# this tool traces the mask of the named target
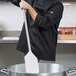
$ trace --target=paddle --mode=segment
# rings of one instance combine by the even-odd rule
[[[25,57],[24,56],[25,64],[26,72],[29,73],[39,73],[39,68],[38,61],[34,54],[32,53],[30,41],[29,32],[28,31],[27,20],[25,12],[25,9],[23,13],[24,15],[25,27],[27,40],[28,45],[28,49],[29,51]]]

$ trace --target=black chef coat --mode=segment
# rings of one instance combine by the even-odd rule
[[[39,60],[44,60],[55,61],[56,50],[57,38],[57,29],[59,25],[60,21],[62,17],[63,11],[63,7],[62,3],[58,0],[27,0],[28,3],[36,10],[38,14],[35,20],[35,23],[33,20],[30,15],[28,11],[27,11],[26,15],[27,13],[27,18],[29,30],[31,45],[32,51]],[[23,27],[21,33],[19,37],[19,40],[17,46],[17,50],[21,51],[21,52],[25,53],[25,56],[28,52],[28,48],[26,35],[25,30],[25,26],[23,23]],[[18,6],[19,6],[19,4],[20,0],[10,0],[12,3]]]

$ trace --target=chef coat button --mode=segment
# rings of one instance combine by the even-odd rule
[[[52,11],[49,13],[53,14],[55,12]]]

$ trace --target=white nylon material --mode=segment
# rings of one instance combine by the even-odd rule
[[[31,48],[30,39],[28,30],[27,21],[26,14],[25,13],[25,9],[24,11],[24,16],[25,24],[26,34],[28,46],[29,51],[25,57],[24,58],[26,71],[28,73],[39,73],[39,68],[38,61],[34,54],[32,53]]]
[[[38,60],[37,59],[31,51],[29,51],[29,52],[25,57],[25,61],[26,73],[39,73],[39,69]]]

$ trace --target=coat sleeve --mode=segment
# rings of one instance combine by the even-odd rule
[[[19,7],[19,2],[20,4],[21,0],[8,0],[6,1],[10,2]]]
[[[39,14],[37,15],[35,21],[35,25],[39,25],[37,26],[40,27],[43,29],[47,29],[53,26],[59,22],[60,22],[61,18],[62,18],[63,8],[63,4],[60,2],[58,3],[53,7],[49,9],[47,13],[43,16]]]

